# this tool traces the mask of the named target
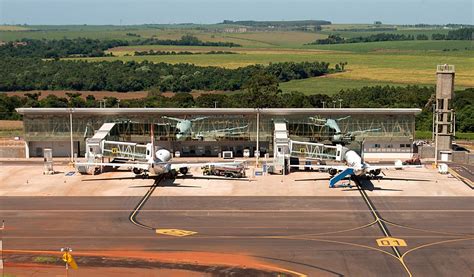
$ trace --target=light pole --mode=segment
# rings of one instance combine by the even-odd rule
[[[257,127],[256,134],[256,151],[254,154],[256,161],[256,168],[258,168],[259,162],[260,151],[259,150],[259,137],[260,119],[260,110],[258,107],[256,110],[257,114],[256,121],[257,119],[256,126]]]
[[[71,159],[71,163],[75,162],[74,161],[74,152],[73,135],[73,114],[74,108],[71,108],[70,111],[70,143]]]

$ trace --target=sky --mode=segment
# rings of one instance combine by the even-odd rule
[[[69,24],[74,25],[78,24],[101,25],[109,24],[118,25],[188,23],[216,23],[221,22],[225,19],[234,20],[300,20],[307,19],[328,20],[334,23],[372,23],[377,20],[387,24],[415,24],[419,23],[434,24],[456,23],[461,24],[473,24],[473,0],[351,0],[243,0],[146,0],[0,0],[0,24],[61,25]]]

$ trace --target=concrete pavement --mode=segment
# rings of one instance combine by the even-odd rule
[[[390,249],[377,246],[376,239],[384,237],[374,220],[362,197],[163,197],[158,194],[148,200],[137,218],[144,224],[156,228],[172,228],[198,232],[193,235],[185,237],[158,235],[152,230],[141,229],[129,223],[128,218],[140,197],[2,197],[0,217],[5,218],[9,227],[5,232],[5,249],[33,249],[52,250],[68,245],[77,251],[126,250],[167,251],[203,251],[219,253],[242,253],[311,276],[407,276],[406,270]],[[471,197],[370,197],[381,216],[393,225],[387,224],[393,236],[405,240],[409,246],[400,249],[405,256],[406,265],[414,276],[427,276],[466,275],[473,271],[473,203]],[[424,266],[427,260],[431,266]]]

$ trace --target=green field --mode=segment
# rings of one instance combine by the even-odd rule
[[[178,39],[184,34],[191,34],[203,41],[232,42],[243,46],[232,48],[210,47],[154,46],[144,46],[122,47],[108,50],[119,57],[88,58],[87,61],[145,61],[175,63],[190,63],[202,66],[216,66],[230,68],[236,68],[256,64],[266,64],[280,62],[326,61],[333,66],[340,62],[348,62],[345,72],[327,77],[292,81],[280,85],[284,91],[298,90],[307,93],[324,93],[333,94],[341,89],[358,88],[369,85],[382,85],[386,84],[399,85],[410,84],[435,85],[435,72],[437,64],[453,64],[456,68],[456,79],[455,83],[457,88],[474,87],[474,53],[472,41],[396,41],[327,45],[306,45],[318,39],[325,38],[329,34],[337,33],[347,37],[364,36],[382,32],[413,35],[439,33],[447,34],[448,30],[440,28],[416,28],[388,25],[381,25],[380,28],[399,28],[395,31],[381,31],[371,24],[336,24],[323,26],[323,30],[318,32],[288,31],[252,31],[240,33],[224,32],[224,28],[233,28],[237,26],[220,24],[210,25],[149,25],[127,26],[25,26],[15,31],[5,31],[15,26],[0,26],[0,42],[25,38],[36,38],[55,39],[85,37],[99,39],[112,39],[135,40],[141,38]],[[134,52],[146,50],[206,52],[213,51],[230,51],[239,53],[231,55],[220,54],[216,55],[172,55],[150,56],[133,56]],[[355,29],[375,29],[372,31],[356,31]],[[139,35],[140,37],[131,36],[126,33]],[[33,29],[25,31],[20,29],[27,28]]]
[[[362,28],[368,28],[371,26],[364,26],[358,27],[352,26],[354,27],[347,26],[346,28],[326,29],[321,31],[321,34],[327,34],[325,35],[333,34],[337,34],[345,38],[362,37],[373,35],[379,33],[400,34],[411,35],[415,36],[421,34],[427,35],[429,38],[433,33],[447,34],[448,30],[444,29],[426,28],[397,28],[397,30],[378,30],[375,28],[370,31],[354,31],[349,29]],[[392,26],[384,26],[387,27],[394,27]]]
[[[356,80],[355,86],[360,86],[360,81],[401,84],[435,84],[435,72],[437,64],[452,64],[456,66],[456,86],[461,87],[474,87],[474,58],[469,51],[442,52],[442,56],[438,51],[425,51],[413,53],[397,53],[371,52],[367,53],[342,51],[314,51],[299,49],[266,49],[261,51],[233,48],[232,51],[239,51],[239,54],[229,55],[172,55],[150,56],[134,56],[87,58],[88,61],[111,61],[115,60],[128,61],[141,61],[148,60],[153,62],[178,63],[190,63],[202,66],[218,66],[230,68],[235,68],[255,64],[265,64],[281,62],[326,61],[333,65],[340,62],[348,62],[347,71],[338,75],[333,82],[346,82],[341,86],[348,87],[348,81]],[[158,47],[162,50],[166,49],[179,51],[181,47]],[[120,48],[132,52],[132,48]],[[181,49],[189,49],[188,46]],[[314,84],[308,81],[309,85]]]
[[[468,56],[474,54],[472,41],[460,41],[456,40],[446,41],[434,41],[430,40],[424,41],[413,41],[397,41],[381,42],[359,43],[338,44],[330,45],[309,45],[304,48],[341,51],[360,52],[389,52],[395,53],[402,52],[405,54],[412,52],[416,55],[420,55],[424,51],[436,52],[440,55],[447,54],[443,50],[447,49],[451,50],[456,49],[462,53],[459,54]],[[466,53],[466,50],[470,50],[471,51]]]
[[[306,79],[289,81],[289,82],[280,83],[280,87],[283,92],[299,91],[305,94],[314,94],[318,93],[322,94],[333,95],[339,92],[340,90],[345,89],[361,88],[367,86],[387,85],[398,86],[403,86],[407,84],[397,83],[385,82],[365,80],[353,80],[349,79],[339,78],[334,75],[330,75],[326,77],[317,77]]]

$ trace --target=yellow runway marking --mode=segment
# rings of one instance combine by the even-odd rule
[[[402,239],[391,237],[384,237],[376,240],[378,246],[383,247],[399,247],[401,246],[406,247],[407,245],[407,243]]]
[[[293,237],[313,236],[319,236],[326,235],[330,234],[331,235],[339,233],[348,232],[357,230],[372,226],[373,225],[377,223],[377,221],[373,221],[373,222],[360,226],[352,228],[334,231],[318,233],[314,233],[298,235],[294,235]]]
[[[329,240],[325,239],[313,238],[290,237],[283,237],[284,239],[297,240],[301,240],[318,241],[323,242],[340,244],[363,248],[380,252],[388,255],[396,259],[398,259],[398,257],[394,255],[389,252],[376,248],[369,246],[354,243],[339,241]]]
[[[466,183],[466,184],[472,188],[474,185],[472,181],[467,178],[462,176],[456,172],[456,171],[451,168],[448,167],[448,172],[453,176],[462,182]]]
[[[156,229],[156,232],[157,234],[166,235],[179,237],[183,237],[192,235],[197,234],[197,232],[185,230],[175,229]]]
[[[474,240],[474,237],[467,237],[469,238],[464,238],[454,239],[442,241],[430,243],[418,246],[409,250],[402,255],[402,259],[408,254],[416,250],[420,250],[419,249],[431,246],[441,244],[453,242],[463,241],[470,240]]]
[[[469,234],[455,233],[447,232],[435,231],[418,228],[402,225],[395,223],[382,219],[380,219],[384,222],[389,225],[390,225],[411,230],[412,230],[424,232],[439,234],[453,236],[465,236]]]

